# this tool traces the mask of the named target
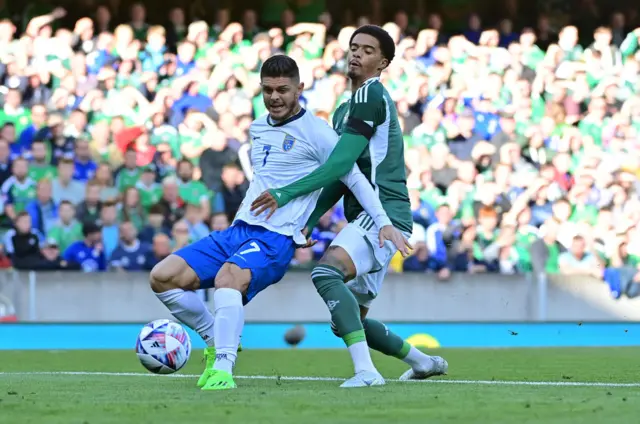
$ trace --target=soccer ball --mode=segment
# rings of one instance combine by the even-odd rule
[[[161,319],[150,322],[143,327],[138,337],[136,345],[136,352],[139,359],[143,366],[152,373],[161,374],[170,374],[179,370],[185,365],[189,358],[191,351],[191,344],[189,335],[183,327],[179,324],[170,320],[165,319]]]

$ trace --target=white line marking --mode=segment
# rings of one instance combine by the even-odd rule
[[[462,384],[471,385],[527,386],[576,387],[581,387],[640,388],[640,383],[617,383],[595,382],[567,382],[539,381],[516,381],[494,380],[458,380],[437,379],[433,380],[425,380],[421,381],[413,380],[407,382],[414,383]],[[59,372],[0,372],[0,377],[7,376],[103,376],[126,377],[157,377],[180,378],[198,378],[199,375],[182,374],[162,375],[147,373],[119,372],[109,372],[61,371]],[[329,377],[289,376],[277,376],[252,375],[248,376],[235,376],[235,378],[253,380],[272,380],[295,381],[322,381],[326,382],[335,381],[343,381],[347,378]],[[399,382],[399,379],[387,379],[387,381],[394,382]]]

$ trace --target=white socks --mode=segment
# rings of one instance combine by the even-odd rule
[[[174,317],[195,331],[201,336],[208,346],[212,346],[214,342],[214,318],[201,298],[199,294],[194,291],[187,291],[180,289],[173,289],[163,293],[155,293],[159,300],[167,307]]]
[[[372,361],[368,345],[365,341],[361,341],[348,346],[349,353],[351,354],[352,360],[354,364],[355,373],[366,371],[370,371],[377,372],[377,371]]]
[[[434,365],[433,361],[430,356],[422,352],[413,346],[412,345],[406,357],[402,359],[406,363],[411,366],[413,370],[425,372],[430,370]]]
[[[229,288],[221,288],[214,291],[215,316],[214,335],[216,353],[216,358],[213,369],[232,373],[236,359],[240,336],[242,332],[244,324],[244,309],[242,299],[242,294],[237,290]]]

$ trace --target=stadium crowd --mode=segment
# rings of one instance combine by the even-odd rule
[[[182,245],[228,226],[241,202],[252,173],[246,133],[253,118],[265,112],[259,88],[259,64],[272,54],[283,52],[297,59],[305,86],[302,105],[329,122],[336,107],[351,96],[345,72],[347,43],[355,26],[336,26],[327,12],[317,15],[317,22],[297,23],[294,11],[283,10],[281,25],[262,30],[255,11],[246,10],[240,23],[230,22],[228,10],[218,10],[216,22],[187,22],[182,8],[171,9],[165,26],[147,23],[144,5],[133,5],[128,22],[115,26],[105,5],[67,29],[57,24],[68,14],[61,7],[31,19],[23,28],[7,19],[0,21],[0,80],[3,108],[0,114],[0,181],[4,251],[17,269],[144,270]],[[444,280],[453,272],[510,274],[534,270],[604,278],[607,270],[640,265],[640,202],[636,193],[640,168],[640,28],[629,28],[620,12],[589,34],[571,24],[555,28],[545,16],[539,16],[537,28],[516,28],[510,19],[503,19],[495,29],[484,29],[478,15],[471,15],[467,31],[445,34],[439,14],[431,14],[423,27],[411,27],[407,14],[401,11],[384,27],[397,41],[396,57],[381,78],[395,100],[405,136],[408,183],[415,222],[412,257],[394,260],[393,271],[432,271]],[[324,216],[313,235],[320,242],[312,249],[297,250],[293,266],[307,267],[320,255],[345,222],[339,207]]]

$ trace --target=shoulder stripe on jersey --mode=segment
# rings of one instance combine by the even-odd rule
[[[356,91],[355,99],[354,99],[356,104],[359,103],[366,103],[368,98],[368,88],[369,84],[365,84]]]

